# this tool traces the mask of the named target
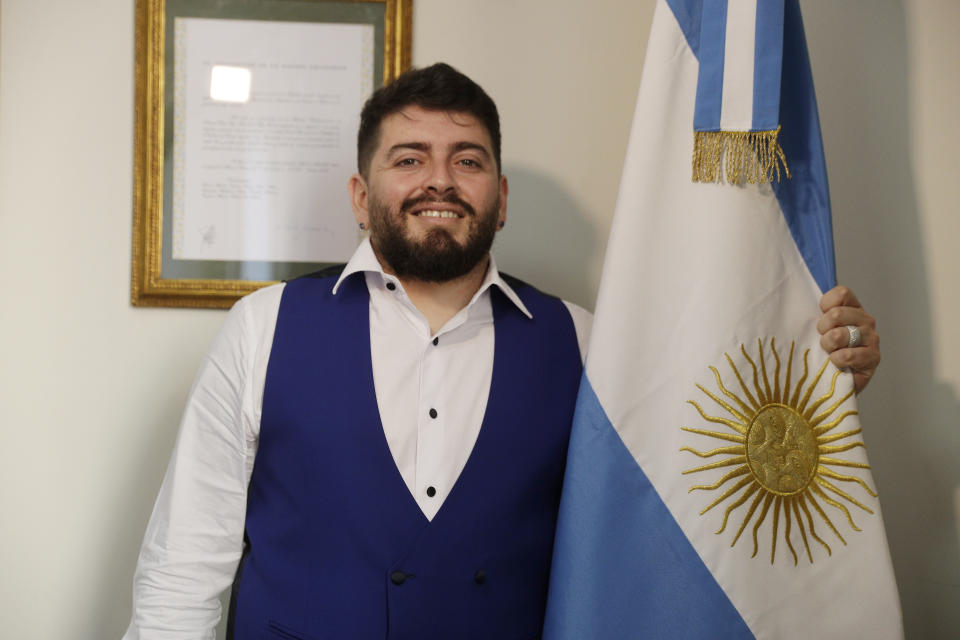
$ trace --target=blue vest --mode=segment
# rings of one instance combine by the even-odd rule
[[[236,585],[231,624],[235,638],[376,639],[472,639],[529,640],[541,632],[562,474],[581,366],[574,326],[564,303],[517,281],[515,290],[534,317],[528,320],[495,286],[491,290],[495,335],[493,376],[481,432],[462,472],[433,521],[427,521],[403,481],[383,433],[374,387],[369,336],[369,296],[362,273],[347,277],[333,296],[334,278],[301,278],[288,283],[283,292],[265,384],[259,445],[249,491],[246,525],[247,552]]]

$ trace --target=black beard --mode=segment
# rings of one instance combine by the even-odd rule
[[[399,278],[408,278],[429,282],[445,282],[464,276],[479,264],[489,252],[495,235],[499,202],[495,202],[489,210],[485,211],[478,218],[474,208],[453,194],[440,199],[426,197],[406,200],[401,205],[399,214],[395,214],[378,202],[371,201],[371,243],[379,256]],[[464,210],[465,215],[477,219],[477,225],[473,228],[464,245],[460,245],[446,229],[433,229],[419,242],[412,241],[407,237],[405,219],[408,210],[419,204],[441,202],[456,204]]]

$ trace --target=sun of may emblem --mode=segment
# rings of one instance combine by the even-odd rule
[[[810,537],[832,554],[830,546],[817,533],[815,521],[825,524],[842,543],[847,544],[830,517],[842,514],[853,529],[860,531],[842,500],[872,514],[871,510],[832,481],[858,485],[872,497],[877,496],[861,478],[837,472],[834,468],[870,468],[865,464],[831,456],[864,445],[858,437],[860,429],[841,431],[840,424],[856,411],[835,412],[852,395],[853,390],[832,402],[840,370],[834,373],[828,392],[811,402],[811,396],[829,364],[827,359],[807,386],[809,348],[803,354],[803,372],[791,394],[791,374],[795,345],[791,343],[781,386],[781,360],[773,339],[768,348],[775,363],[771,384],[762,340],[758,340],[758,357],[756,363],[741,344],[741,351],[752,370],[752,391],[729,355],[725,355],[742,395],[727,388],[717,368],[711,366],[720,395],[699,384],[695,386],[724,411],[720,416],[710,415],[697,401],[689,400],[705,421],[728,427],[723,432],[683,426],[684,431],[734,443],[706,452],[685,446],[680,449],[704,458],[727,456],[722,460],[685,470],[686,475],[726,467],[735,467],[713,484],[692,486],[690,492],[701,490],[715,491],[740,478],[701,511],[701,516],[719,504],[730,499],[717,534],[724,532],[732,512],[752,499],[731,542],[733,547],[752,520],[753,556],[758,552],[758,531],[772,509],[771,565],[774,561],[780,531],[796,565],[799,559],[791,538],[794,526],[798,530],[809,561],[813,562]]]

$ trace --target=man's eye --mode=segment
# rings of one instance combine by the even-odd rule
[[[465,166],[477,168],[481,166],[479,162],[473,159],[468,158],[464,158],[459,161],[460,164]]]
[[[397,161],[397,166],[414,166],[418,161],[414,158],[403,158]]]

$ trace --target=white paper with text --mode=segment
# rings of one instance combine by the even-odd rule
[[[179,18],[175,19],[174,124],[172,206],[172,258],[186,260],[304,262],[341,262],[347,260],[359,242],[345,185],[356,169],[356,135],[361,107],[373,88],[373,29],[371,25]]]

